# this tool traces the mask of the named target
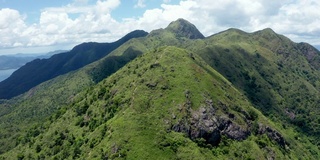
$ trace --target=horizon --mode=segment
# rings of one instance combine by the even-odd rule
[[[151,0],[137,0],[131,1],[109,0],[70,0],[64,1],[60,0],[52,2],[37,0],[33,0],[26,2],[21,2],[17,0],[2,0],[0,3],[0,37],[0,55],[4,55],[21,53],[25,54],[36,53],[44,53],[56,50],[69,50],[80,43],[87,42],[112,42],[119,39],[131,31],[139,29],[149,32],[153,30],[166,27],[171,22],[181,18],[185,19],[196,26],[203,35],[207,37],[216,33],[232,28],[240,29],[246,32],[252,32],[268,28],[272,28],[276,33],[284,35],[296,43],[305,42],[310,44],[320,50],[320,26],[315,24],[320,18],[320,12],[311,12],[320,6],[320,2],[312,0],[308,1],[298,0],[296,1],[286,0],[279,2],[272,2],[260,0],[253,3],[248,0],[240,1],[233,0],[216,3],[208,6],[208,1],[202,0],[165,0],[161,1]]]

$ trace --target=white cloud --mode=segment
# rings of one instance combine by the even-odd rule
[[[146,7],[145,0],[139,0],[136,2],[138,3],[134,5],[134,8],[145,8]]]
[[[1,9],[0,12],[0,48],[7,48],[20,46],[31,47],[37,46],[56,45],[66,43],[71,43],[76,44],[85,41],[106,41],[110,39],[114,40],[121,35],[115,34],[114,36],[110,36],[109,30],[116,27],[117,22],[111,17],[110,12],[121,4],[119,0],[110,0],[104,1],[98,0],[95,5],[87,6],[89,5],[83,5],[88,2],[85,0],[76,0],[74,3],[66,6],[55,8],[46,8],[41,11],[39,23],[27,26],[25,22],[25,16],[21,15],[17,10],[9,9]],[[71,14],[77,14],[75,18],[70,17]],[[101,38],[105,36],[105,39]]]
[[[138,18],[128,18],[124,19],[121,25],[121,26],[126,28],[130,30],[138,29],[142,29],[147,31],[149,32],[155,29],[162,28],[166,27],[170,22],[178,19],[179,18],[184,18],[192,22],[194,22],[191,20],[195,19],[193,16],[193,10],[196,5],[198,4],[192,1],[183,1],[176,5],[162,4],[160,8],[150,9],[146,10],[142,16]]]
[[[202,33],[207,36],[224,30],[230,28],[238,28],[248,32],[252,32],[258,30],[269,27],[273,29],[280,34],[284,34],[295,41],[305,41],[316,45],[320,45],[320,13],[318,10],[320,7],[320,2],[316,0],[284,0],[280,1],[260,0],[253,1],[249,0],[217,0],[213,1],[203,0],[181,0],[179,4],[174,5],[170,4],[170,0],[162,0],[163,4],[157,8],[148,9],[139,17],[125,17],[120,21],[116,21],[112,16],[111,12],[120,6],[120,0],[98,0],[94,5],[88,5],[88,0],[75,0],[70,4],[62,7],[50,8],[46,8],[41,11],[40,19],[38,23],[29,25],[25,23],[26,16],[19,13],[18,11],[10,9],[0,9],[0,48],[20,46],[37,46],[50,45],[77,44],[86,41],[95,41],[99,42],[112,41],[117,39],[129,32],[136,29],[142,29],[150,32],[151,30],[166,27],[170,22],[180,18],[186,19],[197,26]],[[136,6],[139,7],[145,7],[145,0],[138,0]]]
[[[287,33],[304,34],[317,34],[317,36],[320,36],[320,14],[319,10],[320,6],[320,2],[312,0],[308,1],[304,0],[300,0],[295,4],[289,4],[282,7],[281,7],[279,16],[277,18],[275,23],[281,32]],[[286,28],[285,29],[286,26],[284,25],[291,26]],[[285,23],[280,23],[283,22]]]
[[[159,8],[148,10],[140,17],[129,22],[134,23],[144,29],[150,31],[150,27],[157,28],[164,27],[177,18],[184,18],[195,24],[199,29],[202,32],[207,36],[229,28],[238,28],[248,32],[251,32],[269,27],[273,29],[277,32],[285,35],[297,42],[306,41],[315,45],[320,45],[320,13],[318,10],[320,7],[320,2],[316,0],[284,0],[280,1],[260,0],[253,1],[249,0],[218,0],[209,2],[206,0],[183,0],[177,5],[164,4]]]
[[[17,44],[21,44],[22,38],[20,34],[27,28],[26,24],[24,22],[25,16],[21,15],[18,11],[6,8],[0,10],[0,38],[0,47],[7,47],[16,46]]]

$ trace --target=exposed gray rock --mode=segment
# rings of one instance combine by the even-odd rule
[[[219,145],[223,136],[231,139],[240,141],[245,139],[250,136],[251,132],[255,134],[266,134],[269,138],[277,143],[282,147],[285,148],[287,144],[285,140],[281,134],[268,126],[266,126],[259,124],[254,128],[253,123],[256,118],[252,118],[250,110],[248,112],[241,109],[236,110],[243,116],[245,123],[240,125],[236,122],[237,116],[232,113],[228,112],[229,108],[227,105],[220,101],[218,103],[219,107],[216,107],[211,99],[207,97],[202,105],[198,110],[192,110],[192,104],[190,100],[192,95],[190,91],[187,90],[183,93],[185,94],[186,102],[184,105],[179,106],[180,113],[182,110],[187,111],[181,119],[173,114],[172,119],[179,121],[171,126],[171,130],[184,133],[192,140],[198,142],[199,139],[204,139],[206,144],[211,144],[209,145],[215,146]],[[214,108],[221,108],[224,113],[220,113]]]
[[[268,126],[265,126],[261,124],[259,124],[259,127],[258,134],[267,134],[268,137],[276,142],[284,149],[287,144],[287,143],[284,138],[278,131],[274,130]]]
[[[209,99],[208,102],[210,107],[206,106],[207,107],[200,107],[198,111],[191,110],[190,117],[189,119],[185,119],[177,124],[173,125],[171,129],[177,132],[182,132],[187,134],[192,140],[197,140],[195,139],[201,138],[205,139],[207,144],[212,144],[210,145],[216,146],[220,143],[222,135],[224,135],[231,139],[240,140],[246,139],[250,134],[248,127],[244,128],[232,121],[229,117],[219,116],[215,116],[215,110],[212,104]]]
[[[226,126],[226,128],[221,132],[223,133],[229,137],[230,138],[237,140],[243,140],[247,138],[250,134],[250,131],[246,129],[241,128],[240,126],[236,124],[231,122],[231,124],[230,122],[228,126]]]

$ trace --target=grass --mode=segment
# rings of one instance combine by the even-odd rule
[[[317,145],[318,133],[317,116],[320,111],[316,109],[319,93],[319,74],[300,52],[295,43],[269,29],[253,33],[246,33],[239,30],[233,29],[214,35],[203,40],[191,40],[184,37],[178,37],[166,28],[151,32],[146,38],[132,39],[112,52],[108,56],[85,67],[72,74],[45,83],[31,94],[3,103],[13,105],[12,110],[6,110],[1,124],[8,128],[0,131],[13,140],[18,136],[9,137],[11,132],[21,130],[16,134],[20,137],[16,147],[0,156],[4,159],[10,157],[15,158],[36,159],[112,159],[264,159],[268,158],[285,159],[299,159],[304,158],[319,159],[319,149]],[[248,129],[252,133],[242,141],[233,140],[222,134],[221,142],[214,146],[207,144],[204,139],[192,139],[186,133],[173,131],[172,126],[180,122],[190,123],[191,115],[202,107],[206,107],[206,100],[212,100],[215,111],[215,118],[234,116],[230,121],[244,129]],[[265,125],[280,133],[288,143],[284,148],[265,134],[256,134],[258,124]],[[19,125],[6,126],[12,120],[17,122],[21,121],[21,117],[30,117],[23,131]],[[42,117],[36,117],[41,114],[51,117],[46,120]],[[295,118],[291,120],[287,113],[294,113]],[[3,138],[4,143],[14,145]],[[33,123],[41,119],[43,123]],[[34,115],[29,107],[33,107]],[[77,90],[79,84],[84,84]],[[56,88],[48,89],[56,85]],[[28,129],[27,133],[23,134]]]
[[[203,105],[205,99],[212,98],[217,111],[215,116],[223,116],[232,112],[238,118],[233,122],[246,127],[247,121],[242,113],[238,112],[239,109],[249,113],[253,111],[256,115],[255,121],[270,126],[275,126],[249,103],[241,93],[237,90],[222,76],[208,65],[197,55],[190,55],[189,51],[173,47],[162,47],[156,51],[143,54],[103,81],[74,97],[75,102],[67,107],[60,117],[48,123],[49,126],[38,135],[30,136],[30,142],[22,143],[12,150],[2,155],[4,157],[23,157],[27,158],[78,159],[102,159],[107,157],[111,159],[213,159],[241,158],[252,159],[266,158],[272,156],[276,158],[295,158],[305,155],[312,156],[307,152],[302,155],[297,155],[294,151],[301,146],[294,146],[289,150],[285,151],[265,135],[252,135],[242,141],[237,141],[224,137],[217,147],[201,147],[200,142],[191,140],[185,133],[174,132],[170,129],[172,125],[188,116],[187,112],[180,111],[186,101],[186,90],[190,92],[191,110],[196,110]],[[222,102],[228,106],[227,111],[219,107],[218,102]],[[286,131],[278,128],[284,136],[288,135]],[[297,143],[293,138],[291,144]]]

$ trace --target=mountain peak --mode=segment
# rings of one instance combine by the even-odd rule
[[[276,32],[270,28],[266,28],[260,31],[262,32],[272,34],[276,34]]]
[[[260,30],[254,33],[258,34],[269,35],[277,35],[277,33],[273,30],[270,28],[267,28]]]
[[[276,44],[281,44],[279,43],[283,44],[286,43],[290,41],[289,39],[283,36],[278,34],[273,30],[270,28],[266,28],[255,32],[253,32],[253,35],[258,38],[263,39],[265,40],[265,44],[271,44],[271,42],[273,43],[272,46],[274,46]]]
[[[201,32],[196,28],[196,26],[184,19],[180,18],[179,19],[170,23],[166,29],[167,30],[168,30],[175,33],[177,36],[181,37],[185,37],[191,39],[201,39],[205,38]]]

